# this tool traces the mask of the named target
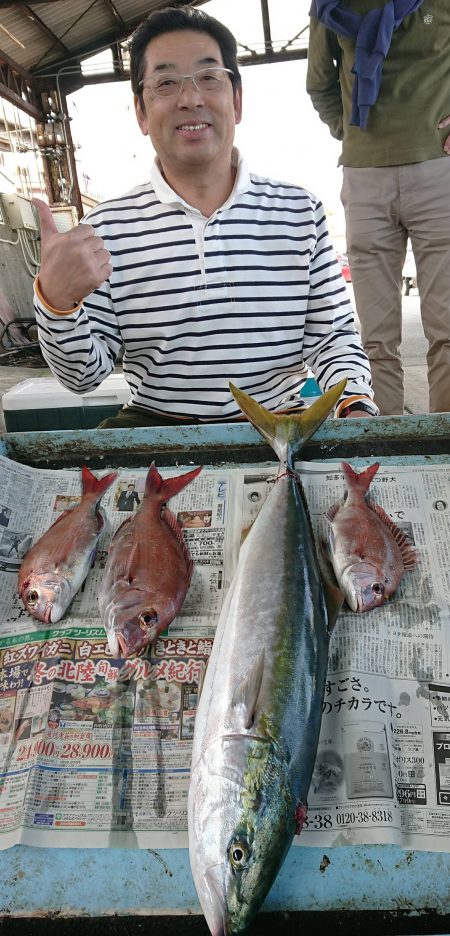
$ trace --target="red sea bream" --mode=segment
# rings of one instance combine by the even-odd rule
[[[396,592],[404,571],[413,569],[417,562],[417,555],[411,542],[377,502],[367,496],[370,484],[379,467],[377,462],[358,474],[348,463],[343,462],[342,467],[347,485],[347,491],[343,501],[332,506],[325,515],[329,523],[328,548],[337,580],[351,609],[355,612],[362,612],[382,605]]]
[[[190,584],[192,573],[192,561],[180,527],[175,517],[165,505],[167,501],[190,483],[201,472],[201,466],[180,476],[163,480],[153,462],[147,476],[144,498],[137,511],[121,525],[112,540],[99,593],[99,603],[101,618],[106,631],[111,652],[114,657],[127,657],[138,652],[154,641],[161,632],[166,629],[181,609]]]
[[[83,583],[93,562],[98,541],[104,529],[105,517],[99,505],[102,497],[118,475],[114,472],[97,479],[87,467],[82,467],[82,483],[83,495],[80,502],[75,508],[65,511],[36,543],[27,554],[19,570],[18,587],[20,597],[25,607],[33,617],[47,624],[53,624],[59,621]]]

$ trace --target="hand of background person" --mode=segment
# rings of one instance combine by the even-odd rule
[[[113,269],[109,252],[105,249],[101,238],[95,235],[94,228],[87,224],[81,224],[63,233],[58,232],[51,210],[46,203],[39,199],[32,199],[39,214],[41,234],[41,265],[39,275],[39,286],[43,299],[53,308],[59,311],[69,312],[86,296],[101,285],[110,275]]]
[[[439,122],[438,127],[440,130],[446,127],[450,127],[450,115],[449,115]],[[443,143],[443,148],[446,153],[450,156],[450,133],[446,138]]]

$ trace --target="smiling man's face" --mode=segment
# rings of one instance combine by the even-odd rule
[[[223,87],[213,92],[199,92],[190,79],[186,80],[182,92],[172,97],[158,97],[145,84],[142,88],[144,108],[140,106],[139,99],[135,97],[136,116],[142,133],[149,136],[160,160],[165,177],[169,183],[197,170],[215,170],[220,178],[225,171],[229,173],[235,128],[241,117],[241,90],[234,92],[228,73]],[[151,40],[146,50],[145,59],[144,79],[154,75],[162,75],[166,72],[188,75],[204,67],[224,66],[219,44],[207,34],[192,30],[182,30],[164,34]]]

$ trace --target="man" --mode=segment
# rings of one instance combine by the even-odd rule
[[[4,526],[8,526],[9,524],[10,514],[11,512],[8,507],[0,506],[0,525]]]
[[[140,499],[135,487],[135,483],[129,483],[126,490],[124,489],[120,492],[117,504],[117,511],[132,511],[140,505]]]
[[[8,557],[12,555],[15,550],[15,552],[17,557],[19,557],[19,552],[18,547],[21,540],[21,536],[16,534],[11,534],[11,538],[9,544],[9,550],[6,555]]]
[[[241,120],[242,94],[235,39],[226,27],[202,11],[187,6],[153,12],[133,36],[130,49],[131,78],[137,119],[142,133],[150,137],[157,154],[150,182],[91,211],[88,224],[58,235],[46,207],[41,203],[42,266],[36,288],[36,313],[42,350],[55,375],[71,390],[81,393],[98,385],[113,368],[120,348],[124,348],[123,371],[132,391],[132,401],[117,416],[102,423],[103,427],[237,420],[241,414],[228,388],[230,380],[274,411],[299,408],[298,394],[311,366],[323,391],[348,376],[347,388],[336,409],[336,415],[376,415],[369,366],[354,325],[352,312],[326,228],[323,207],[304,189],[253,176],[233,146],[235,126]]]
[[[430,412],[450,412],[450,159],[450,0],[314,0],[311,8],[307,87],[313,104],[333,136],[342,141],[343,186],[341,195],[346,214],[347,248],[363,343],[370,360],[376,399],[382,414],[404,413],[403,371],[400,351],[402,315],[402,271],[409,235],[416,263],[423,329],[429,345],[427,356]]]

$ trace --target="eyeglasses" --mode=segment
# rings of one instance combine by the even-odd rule
[[[143,79],[139,84],[139,87],[148,87],[154,95],[165,97],[172,97],[177,96],[182,93],[185,81],[190,79],[198,92],[203,93],[210,93],[218,91],[225,85],[227,74],[233,75],[232,70],[224,67],[212,67],[200,69],[189,75],[180,75],[176,73],[165,72],[160,74],[156,74]]]

